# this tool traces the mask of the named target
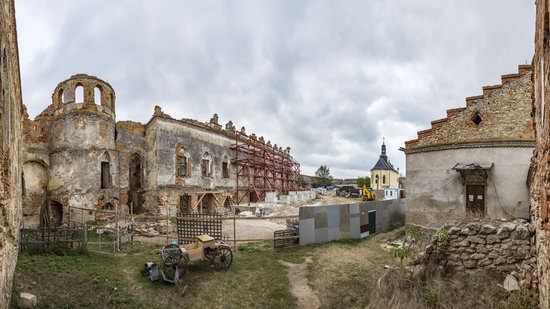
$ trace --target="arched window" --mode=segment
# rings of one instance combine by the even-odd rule
[[[222,178],[230,178],[229,169],[229,159],[227,155],[224,155],[222,162]]]
[[[114,113],[115,109],[115,97],[113,93],[111,93],[110,95],[111,103],[110,101],[111,105],[111,109]]]
[[[110,156],[108,152],[105,152],[102,156],[100,160],[101,176],[101,184],[100,188],[102,189],[106,189],[111,187],[111,183],[110,164]]]
[[[63,104],[64,102],[63,93],[64,95],[64,91],[61,87],[61,90],[60,88],[57,95],[57,99],[59,104]]]
[[[189,154],[184,147],[179,147],[176,152],[176,176],[179,177],[189,177],[190,175],[190,162],[189,158],[190,158]]]
[[[75,103],[80,103],[84,102],[84,89],[82,85],[81,84],[77,84],[75,91]]]
[[[211,157],[209,153],[207,152],[205,152],[202,157],[201,164],[201,170],[202,176],[207,177],[211,177]]]
[[[379,182],[379,175],[376,175],[375,178],[375,184],[378,184]]]
[[[382,184],[386,184],[386,177],[387,176],[383,175],[382,180]]]
[[[94,103],[97,104],[102,104],[103,102],[102,94],[102,90],[100,86],[96,86],[95,88],[94,86]]]

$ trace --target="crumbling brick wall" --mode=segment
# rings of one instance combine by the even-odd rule
[[[536,0],[536,9],[535,48],[535,55],[533,60],[534,72],[534,88],[532,112],[536,138],[536,146],[532,160],[528,181],[531,192],[531,216],[536,228],[536,234],[538,265],[538,272],[540,283],[540,308],[550,308],[550,133],[550,123],[549,119],[550,109],[550,92],[548,88],[548,80],[550,72],[550,35],[549,0]]]
[[[11,292],[11,283],[17,259],[20,219],[21,221],[21,162],[20,158],[21,152],[21,114],[22,110],[19,66],[14,4],[14,0],[0,0],[0,305],[0,308],[8,308]]]

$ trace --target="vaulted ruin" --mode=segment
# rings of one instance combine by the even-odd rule
[[[216,114],[207,123],[189,119],[176,119],[166,114],[157,105],[149,122],[145,124],[129,121],[116,121],[116,93],[110,84],[96,77],[78,73],[57,85],[52,94],[52,103],[33,120],[24,118],[24,170],[25,192],[24,223],[26,227],[62,224],[68,222],[72,216],[78,216],[78,221],[94,220],[98,216],[94,210],[104,210],[107,206],[116,209],[125,209],[124,213],[174,214],[180,210],[191,211],[216,212],[233,204],[264,201],[266,192],[284,194],[299,189],[299,165],[290,154],[290,148],[284,149],[265,141],[263,137],[257,138],[255,134],[247,135],[244,128],[237,131],[230,120],[223,129]]]

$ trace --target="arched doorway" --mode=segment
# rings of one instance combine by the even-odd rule
[[[129,181],[128,202],[132,205],[134,213],[140,213],[143,211],[142,207],[143,201],[143,197],[142,190],[143,186],[142,167],[142,162],[141,158],[137,153],[131,156],[129,163]]]
[[[23,207],[23,223],[25,227],[32,228],[37,228],[40,224],[40,212],[46,203],[47,197],[46,192],[46,188],[48,180],[48,171],[46,166],[44,163],[36,161],[28,161],[23,164],[22,183]]]

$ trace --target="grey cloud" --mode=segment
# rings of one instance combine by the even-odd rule
[[[151,116],[154,105],[160,105],[174,117],[206,120],[216,111],[223,123],[230,119],[238,126],[246,126],[248,132],[255,132],[282,146],[290,146],[303,171],[312,174],[320,164],[328,164],[336,177],[351,177],[368,174],[379,154],[381,138],[385,135],[391,160],[404,171],[404,155],[398,151],[404,141],[415,137],[417,130],[428,128],[431,120],[445,117],[445,109],[462,106],[466,96],[480,94],[482,85],[498,83],[500,75],[516,71],[516,65],[531,60],[533,52],[534,3],[514,0],[324,1],[136,1],[126,0],[50,1],[29,0],[16,2],[24,99],[32,117],[45,108],[57,83],[76,73],[84,72],[108,80],[117,92],[117,118],[145,121]]]

